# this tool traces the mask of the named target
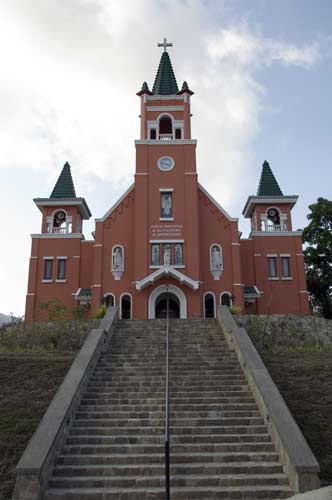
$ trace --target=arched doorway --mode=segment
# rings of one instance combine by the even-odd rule
[[[131,309],[132,305],[131,300],[131,296],[128,294],[123,294],[121,298],[121,309],[120,314],[121,312],[121,319],[131,319],[132,314],[131,313]]]
[[[221,305],[225,305],[229,307],[232,305],[232,298],[230,293],[228,292],[223,292],[221,295]]]
[[[152,291],[149,297],[148,304],[148,315],[149,319],[156,319],[156,306],[160,298],[161,303],[159,307],[161,309],[165,307],[165,303],[161,302],[165,297],[165,293],[169,292],[170,299],[171,297],[175,303],[173,306],[173,314],[176,309],[176,304],[178,304],[179,310],[179,318],[183,319],[187,319],[187,302],[185,293],[181,289],[176,286],[172,285],[160,285]]]
[[[155,302],[155,318],[162,319],[167,317],[167,292],[160,294],[157,298]],[[180,318],[180,303],[178,297],[171,293],[168,293],[168,302],[169,318]]]
[[[207,318],[215,318],[215,297],[213,293],[209,292],[204,295],[204,317]]]
[[[103,298],[103,304],[107,307],[114,307],[115,305],[115,298],[113,294],[111,293],[106,293]]]

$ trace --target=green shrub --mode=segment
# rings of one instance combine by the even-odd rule
[[[229,309],[231,313],[231,314],[236,315],[241,313],[241,308],[237,306],[233,305],[232,304],[229,308]]]
[[[105,315],[107,311],[107,309],[105,305],[101,305],[97,311],[96,310],[95,317],[96,319],[100,319],[104,318]]]

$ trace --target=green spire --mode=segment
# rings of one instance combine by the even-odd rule
[[[264,161],[262,168],[262,172],[257,192],[257,196],[284,196],[273,173],[268,162]]]
[[[50,198],[76,198],[76,195],[72,177],[71,174],[70,166],[67,161],[64,165],[61,173],[51,194]]]
[[[139,92],[138,91],[136,95],[140,96],[144,94],[148,94],[151,95],[152,93],[149,89],[148,85],[146,81],[144,81],[142,85],[142,87],[140,91]]]
[[[157,73],[154,83],[152,93],[156,95],[166,95],[175,94],[178,92],[178,88],[176,80],[169,55],[167,51],[164,51],[161,57]]]

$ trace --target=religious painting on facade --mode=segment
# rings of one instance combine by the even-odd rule
[[[152,244],[151,249],[151,261],[152,265],[160,265],[160,245],[158,244]]]
[[[177,265],[183,265],[183,244],[181,243],[177,243],[174,247],[174,264]]]
[[[171,244],[166,243],[168,244],[163,244],[163,264],[166,266],[171,264]]]
[[[170,192],[165,192],[161,194],[161,218],[171,218],[172,216],[172,193]]]

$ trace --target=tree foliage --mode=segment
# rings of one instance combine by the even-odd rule
[[[307,217],[310,222],[303,232],[303,242],[307,245],[304,251],[309,295],[313,311],[324,316],[326,318],[332,318],[332,201],[322,198],[318,198],[317,202],[309,206],[310,212]]]

